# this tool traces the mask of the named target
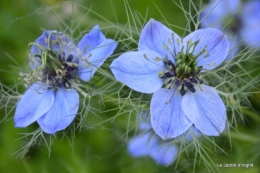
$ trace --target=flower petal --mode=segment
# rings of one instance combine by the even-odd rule
[[[184,51],[186,51],[188,43],[191,40],[193,44],[194,42],[199,41],[199,42],[195,48],[193,55],[198,55],[205,47],[207,52],[203,54],[198,57],[196,61],[198,66],[203,66],[204,69],[211,70],[215,68],[223,62],[227,57],[228,52],[229,48],[229,43],[227,38],[223,33],[216,29],[210,28],[206,28],[208,29],[200,29],[190,34],[183,39],[183,45],[185,45]]]
[[[224,131],[226,122],[226,109],[224,104],[222,100],[216,91],[212,88],[206,85],[201,85],[201,86],[203,90],[202,90],[197,86],[195,86],[196,91],[195,93],[187,92],[184,96],[182,102],[182,106],[183,110],[186,115],[194,124],[197,129],[202,133],[209,136],[217,136],[222,132]]]
[[[181,39],[178,35],[168,28],[161,23],[153,19],[150,19],[150,20],[145,26],[142,31],[138,45],[138,50],[152,50],[158,53],[160,58],[164,58],[167,56],[169,60],[171,60],[174,64],[175,62],[174,58],[176,55],[180,51],[180,47]]]
[[[149,120],[149,123],[145,121],[142,121],[139,125],[139,129],[142,131],[148,131],[152,129],[152,127]]]
[[[89,33],[85,34],[78,44],[77,47],[81,50],[82,54],[83,54],[88,51],[88,52],[93,49],[97,47],[100,43],[106,40],[106,38],[100,29],[101,28],[97,25],[95,26],[91,29]]]
[[[219,29],[223,29],[223,27],[225,24],[225,18],[228,16],[232,17],[238,13],[240,9],[239,10],[240,4],[240,0],[211,0],[210,4],[205,8],[201,14],[200,19],[202,20],[201,23],[201,24],[203,28],[212,27]]]
[[[73,55],[73,61],[75,61],[75,60],[78,55],[78,50],[75,45],[71,38],[64,34],[65,33],[54,31],[56,30],[45,30],[42,35],[38,38],[36,40],[34,45],[33,46],[32,44],[31,53],[33,55],[39,55],[36,57],[31,57],[30,62],[31,68],[34,69],[36,65],[39,68],[41,65],[41,61],[39,57],[42,53],[42,51],[49,50],[56,51],[59,55],[63,55],[64,53],[64,58],[66,59],[70,56],[68,55]],[[35,45],[36,43],[38,46]]]
[[[27,90],[22,97],[17,106],[16,109],[14,117],[15,127],[25,127],[29,125],[34,122],[42,116],[50,109],[53,104],[54,100],[54,95],[53,90],[49,90],[43,89],[42,88],[40,83],[35,83],[29,88]]]
[[[258,1],[250,1],[246,3],[245,4],[243,10],[242,16],[243,26],[240,32],[241,36],[246,44],[251,47],[254,48],[259,48],[260,44],[260,2]]]
[[[73,55],[73,60],[74,62],[78,55],[78,50],[76,46],[71,38],[65,34],[61,32],[53,31],[44,31],[44,35],[46,35],[47,42],[49,38],[49,41],[48,46],[53,50],[57,51],[59,55],[62,55],[64,52],[64,58],[66,59],[70,56],[68,55]],[[48,47],[46,49],[50,49]]]
[[[78,110],[79,104],[79,96],[77,92],[73,89],[69,90],[69,91],[64,88],[59,88],[57,92],[56,93],[55,99],[53,105],[49,111],[37,121],[45,133],[53,134],[58,131],[64,129],[72,122],[75,117]]]
[[[237,38],[231,38],[233,37],[229,36],[229,51],[226,61],[231,60],[239,51],[239,44],[241,40],[242,39],[235,37]]]
[[[194,137],[197,138],[201,136],[202,135],[198,130],[196,127],[192,126],[191,127],[191,128],[186,131],[184,135],[179,136],[178,138],[181,140],[185,139],[185,142],[192,142],[194,139]]]
[[[178,136],[184,133],[191,127],[192,123],[187,118],[184,113],[182,109],[181,102],[182,104],[182,97],[179,92],[178,94],[177,88],[169,89],[165,89],[163,88],[153,94],[151,102],[151,109],[150,107],[151,114],[151,123],[154,130],[156,134],[162,138],[164,140],[177,137]]]
[[[45,35],[43,34],[35,40],[35,43],[39,45],[40,46],[32,45],[31,50],[29,56],[30,56],[30,60],[29,63],[33,71],[36,67],[39,68],[41,67],[41,61],[39,57],[38,56],[36,57],[33,55],[41,55],[42,51],[43,48],[44,50],[47,46],[47,42],[46,42],[47,40]]]
[[[39,45],[41,48],[46,48],[47,46],[47,41],[46,36],[43,32],[43,34],[35,40],[35,43]],[[41,50],[38,46],[34,45],[31,47],[31,53],[34,54],[41,54],[42,51]]]
[[[84,59],[80,59],[79,64],[79,68],[78,66],[79,72],[79,77],[84,81],[89,81],[93,76],[96,71],[104,62],[109,56],[113,53],[117,46],[117,43],[113,40],[111,39],[107,39],[101,43],[95,48],[93,49],[89,52],[85,53],[82,57]]]
[[[158,145],[158,138],[157,140],[156,136],[151,136],[151,134],[149,133],[145,133],[138,135],[130,140],[128,144],[128,152],[134,157],[140,157],[149,155],[150,151]]]
[[[113,61],[110,67],[113,73],[117,79],[118,80],[134,90],[144,93],[153,93],[157,91],[161,88],[163,84],[163,80],[159,77],[158,72],[161,71],[165,71],[165,69],[163,61],[159,61],[155,60],[155,58],[160,56],[160,55],[153,51],[143,50],[145,51],[132,52],[128,52],[123,54]]]
[[[178,152],[178,149],[176,145],[169,145],[168,143],[164,143],[161,145],[159,145],[151,149],[153,150],[150,151],[150,155],[158,164],[162,165],[167,166],[171,164],[176,160]]]

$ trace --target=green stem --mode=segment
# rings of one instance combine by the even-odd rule
[[[227,132],[222,134],[224,134],[224,135],[229,137],[230,136],[231,138],[243,141],[252,142],[250,143],[255,143],[260,142],[260,138],[256,136],[254,136],[247,134],[239,132]]]
[[[241,109],[243,113],[257,121],[260,122],[260,118],[259,114],[256,113],[248,109]]]

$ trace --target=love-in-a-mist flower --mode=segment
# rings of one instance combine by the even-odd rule
[[[64,129],[72,122],[76,115],[79,107],[79,96],[73,85],[78,75],[81,80],[87,82],[92,78],[95,72],[113,52],[118,44],[113,39],[107,39],[100,30],[99,26],[95,26],[89,33],[84,36],[77,46],[73,42],[71,38],[62,32],[52,31],[44,31],[43,33],[34,43],[30,44],[32,46],[29,54],[30,64],[33,71],[31,74],[21,74],[24,79],[28,84],[32,84],[23,95],[16,108],[14,119],[15,127],[25,127],[37,121],[44,132],[51,134]]]
[[[259,48],[260,44],[260,1],[254,0],[243,3],[239,0],[210,0],[209,4],[201,14],[200,16],[201,22],[201,27],[205,28],[212,27],[223,30],[228,37],[230,41],[230,49],[234,49],[233,55],[239,51],[236,45],[241,41],[247,45],[253,48]]]
[[[140,134],[137,135],[133,138],[129,140],[127,148],[128,148],[128,152],[134,157],[138,158],[139,157],[143,157],[148,156],[152,158],[155,162],[161,165],[167,166],[171,164],[176,160],[178,152],[178,147],[175,145],[168,143],[170,142],[163,141],[156,135],[152,133],[150,124],[145,122],[143,122],[139,124]]]
[[[175,33],[159,22],[151,19],[146,25],[142,31],[138,45],[138,51],[124,53],[112,62],[110,68],[117,79],[134,90],[144,93],[154,93],[150,105],[151,123],[154,130],[162,139],[174,138],[182,134],[193,125],[203,134],[211,136],[217,136],[224,130],[226,121],[226,107],[215,89],[203,83],[202,79],[200,79],[200,74],[212,70],[218,66],[226,59],[229,47],[228,41],[225,35],[218,30],[211,28],[198,30],[191,33],[182,39]]]

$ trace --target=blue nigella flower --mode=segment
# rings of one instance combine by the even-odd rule
[[[128,152],[134,157],[142,157],[149,156],[157,163],[164,166],[167,166],[171,164],[176,160],[178,152],[178,148],[177,146],[161,140],[157,135],[153,135],[151,130],[151,126],[149,123],[144,122],[140,123],[139,128],[141,130],[140,134],[129,140],[128,145]]]
[[[85,82],[89,81],[93,76],[95,72],[113,52],[118,44],[113,39],[107,39],[100,30],[99,26],[95,26],[89,33],[84,36],[77,46],[73,42],[70,37],[61,32],[53,31],[44,31],[40,37],[36,39],[35,43],[31,43],[30,61],[30,65],[33,71],[31,75],[23,75],[24,79],[29,83],[33,83],[27,90],[19,102],[16,109],[14,119],[15,127],[25,127],[37,121],[44,132],[51,134],[64,129],[73,121],[77,113],[79,105],[79,96],[77,92],[73,87],[73,80],[78,76]]]
[[[203,134],[211,136],[217,136],[224,130],[226,121],[226,110],[222,100],[216,91],[208,85],[203,84],[203,81],[199,78],[199,74],[215,68],[219,65],[226,59],[229,47],[228,41],[225,35],[218,30],[211,28],[198,30],[190,34],[182,39],[175,33],[159,22],[152,19],[146,25],[141,33],[138,45],[138,51],[124,53],[112,62],[110,68],[117,79],[129,87],[137,91],[144,93],[154,93],[150,105],[151,123],[154,130],[162,139],[174,138],[182,134],[186,131],[193,125]]]
[[[232,54],[236,54],[238,51],[238,47],[235,45],[242,40],[247,46],[254,48],[259,48],[260,44],[260,1],[255,1],[257,0],[250,1],[243,3],[239,0],[211,0],[210,3],[201,14],[200,18],[201,18],[202,22],[201,23],[201,27],[205,28],[212,27],[223,30],[227,35],[230,42],[230,49],[234,49],[233,50]]]

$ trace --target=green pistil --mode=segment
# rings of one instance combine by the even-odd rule
[[[158,72],[158,77],[164,79],[164,83],[163,87],[167,89],[170,89],[177,85],[179,93],[183,96],[186,92],[188,90],[193,93],[196,91],[194,87],[195,84],[201,85],[204,82],[198,78],[197,75],[202,69],[202,66],[198,67],[197,61],[196,61],[198,57],[204,54],[206,58],[207,56],[207,49],[206,51],[207,46],[204,47],[199,53],[195,54],[195,50],[197,45],[199,44],[199,40],[193,42],[190,39],[187,43],[187,47],[184,52],[184,48],[183,46],[176,56],[174,56],[175,60],[175,64],[174,64],[166,57],[165,59],[157,58],[155,59],[158,60],[162,60],[164,63],[166,69],[167,70]],[[168,51],[169,51],[169,48],[165,45],[164,44],[164,49]]]
[[[47,68],[52,71],[56,71],[54,70],[61,68],[62,64],[62,60],[59,58],[57,57],[59,57],[58,53],[57,53],[54,51],[46,51],[46,57],[45,68]]]
[[[21,77],[26,77],[26,83],[32,83],[36,80],[37,81],[41,81],[47,85],[47,86],[55,89],[56,91],[59,87],[64,86],[69,89],[71,88],[71,84],[70,81],[75,78],[78,70],[78,65],[76,62],[72,62],[73,58],[73,55],[69,55],[68,57],[65,57],[65,53],[59,54],[57,51],[53,50],[45,50],[41,49],[42,53],[39,55],[32,55],[36,66],[33,72],[30,76],[30,78],[25,76],[26,75],[22,74]],[[37,65],[37,61],[40,61],[41,65],[39,68]]]
[[[69,89],[70,88],[71,88],[70,80],[74,78],[75,78],[78,68],[78,67],[77,63],[70,62],[66,62],[66,58],[64,57],[65,55],[64,54],[60,55],[54,52],[50,52],[50,55],[47,55],[47,60],[45,66],[43,70],[42,76],[43,82],[45,82],[48,86],[57,88],[61,86],[64,86]],[[71,61],[73,57],[70,55],[67,59]],[[56,55],[56,57],[52,56],[55,55]]]
[[[187,54],[187,55],[180,53],[176,56],[176,71],[175,69],[176,77],[177,77],[182,80],[189,76],[189,75],[193,70],[196,73],[198,73],[197,63],[196,61],[196,57],[191,54]]]

